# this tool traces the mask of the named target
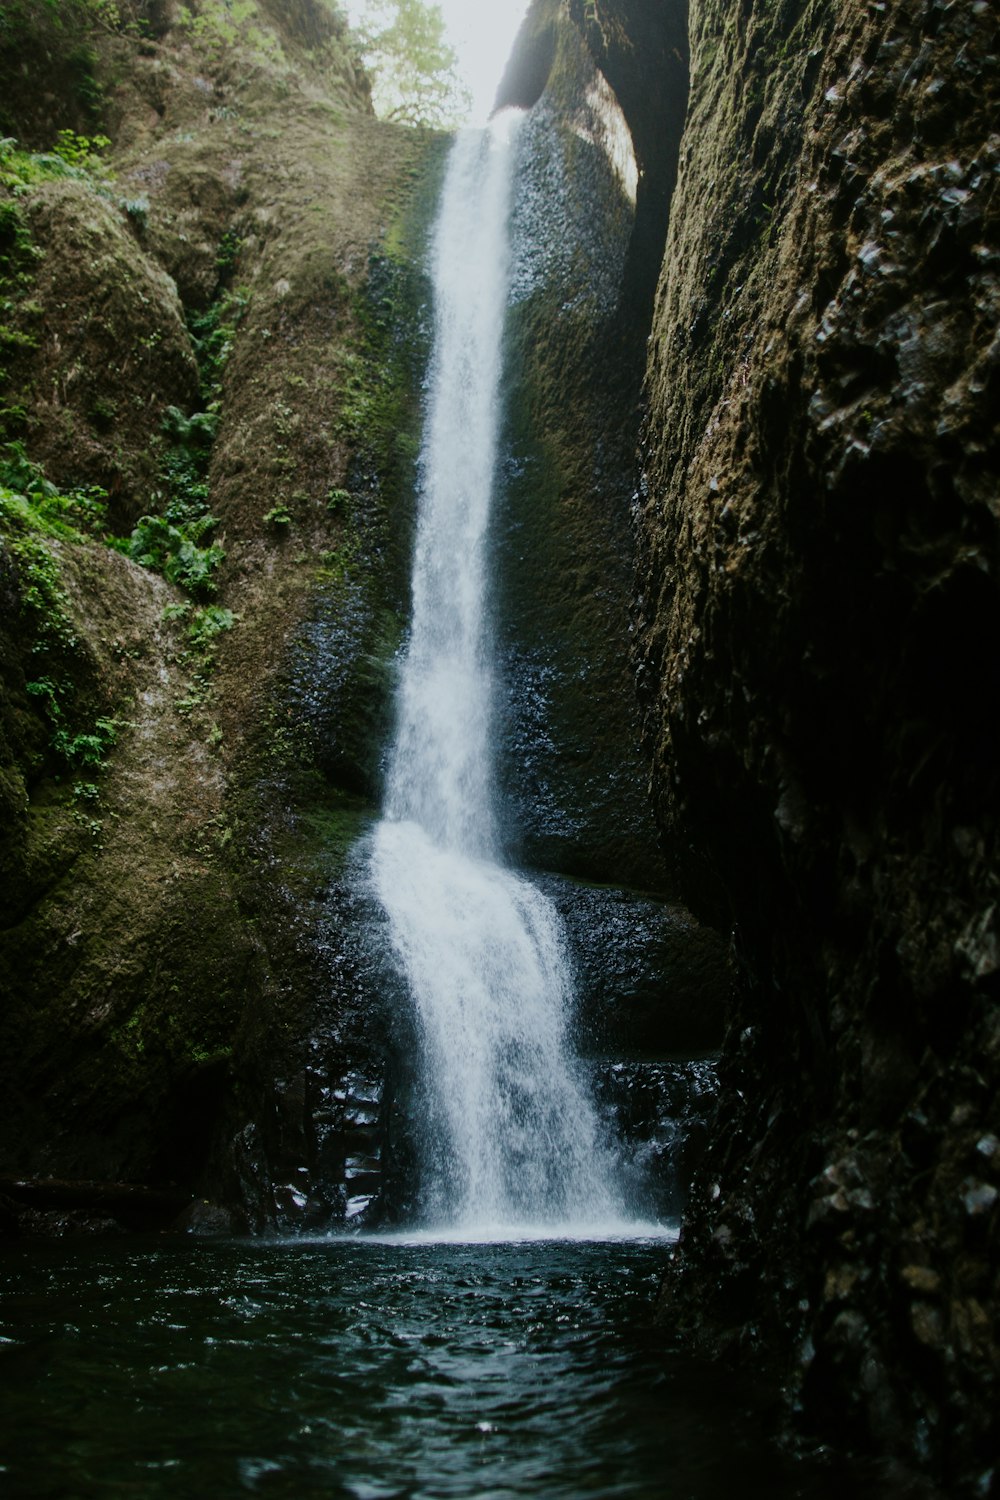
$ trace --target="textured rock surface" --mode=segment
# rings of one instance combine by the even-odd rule
[[[998,1255],[997,1083],[1000,1066],[996,834],[997,573],[1000,257],[997,15],[987,3],[729,5],[700,0],[693,6],[691,104],[654,324],[641,498],[636,665],[660,827],[686,856],[682,892],[703,916],[734,926],[747,980],[725,1051],[716,1127],[667,1292],[663,1316],[725,1343],[776,1350],[805,1423],[903,1454],[950,1483],[988,1493],[996,1454]]]
[[[541,876],[535,881],[560,911],[574,975],[576,1049],[584,1055],[631,1059],[696,1058],[715,1052],[720,1046],[732,981],[727,945],[715,932],[700,925],[687,910],[638,892],[611,886],[597,886],[557,876]]]
[[[531,8],[498,97],[532,106],[519,143],[520,167],[513,216],[514,264],[504,464],[497,506],[497,610],[506,703],[501,772],[517,858],[533,867],[660,890],[667,878],[645,795],[626,641],[631,571],[629,500],[644,355],[643,323],[631,313],[638,298],[637,244],[651,239],[661,245],[666,222],[665,202],[638,197],[638,164],[621,107],[564,3],[545,0]],[[660,144],[666,160],[679,144],[679,130]]]
[[[417,378],[421,362],[419,225],[434,197],[441,143],[375,122],[340,20],[319,0],[268,0],[232,16],[220,4],[144,7],[145,35],[91,22],[94,7],[24,2],[2,16],[5,122],[28,147],[50,146],[57,125],[110,132],[109,168],[3,191],[5,269],[14,273],[3,427],[62,488],[99,483],[109,491],[106,530],[127,535],[138,516],[177,501],[177,454],[169,434],[214,401],[216,441],[198,457],[224,552],[215,602],[233,617],[205,651],[189,633],[203,603],[85,532],[27,532],[13,510],[0,547],[0,774],[2,1166],[10,1175],[178,1184],[223,1197],[253,1225],[343,1213],[347,1158],[361,1152],[343,1108],[336,1140],[311,1111],[386,1045],[369,992],[363,1016],[343,933],[352,921],[344,854],[370,814],[389,694],[387,669],[403,620]],[[36,110],[42,56],[55,86],[83,46],[95,88],[90,115],[69,95],[56,113]],[[57,703],[68,734],[91,734],[101,718],[115,729],[86,771],[59,752],[47,703]],[[300,1176],[322,1154],[330,1187],[326,1201],[310,1204]],[[42,557],[58,583],[41,610],[31,570]],[[35,91],[24,85],[21,63],[37,61]],[[406,305],[409,328],[403,337],[390,309]]]

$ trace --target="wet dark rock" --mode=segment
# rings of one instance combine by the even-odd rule
[[[686,910],[641,893],[612,887],[595,886],[552,876],[534,876],[535,883],[551,898],[563,919],[575,983],[575,1039],[582,1053],[627,1058],[705,1055],[719,1049],[732,982],[727,944],[714,932],[698,923]]]
[[[178,1217],[171,1227],[178,1231],[198,1236],[231,1235],[239,1226],[231,1211],[223,1206],[212,1203],[204,1199],[196,1199]]]
[[[102,1234],[157,1230],[168,1227],[190,1195],[175,1188],[158,1188],[133,1183],[68,1180],[50,1177],[0,1178],[0,1234],[12,1236],[62,1237],[69,1235]]]
[[[622,1165],[622,1185],[631,1211],[652,1217],[678,1218],[685,1207],[691,1180],[708,1142],[707,1120],[715,1103],[718,1084],[713,1060],[679,1062],[592,1061],[587,1068],[593,1094]]]
[[[636,671],[659,826],[681,862],[680,894],[703,919],[735,934],[741,983],[721,1059],[719,1102],[664,1295],[664,1319],[717,1348],[774,1351],[800,1424],[916,1463],[955,1493],[987,1494],[993,1481],[998,1298],[995,1181],[976,1161],[977,1142],[994,1133],[997,1078],[996,928],[998,776],[991,717],[1000,682],[990,651],[997,624],[997,246],[996,17],[988,5],[733,7],[701,0],[692,5],[692,92],[651,341],[642,482],[637,493]],[[608,39],[629,10],[627,0],[598,0],[593,20]]]
[[[668,210],[662,191],[647,196],[621,105],[572,14],[556,0],[539,0],[525,22],[500,99],[523,97],[529,78],[546,80],[523,130],[513,219],[514,263],[507,359],[507,402],[495,522],[496,617],[500,654],[499,778],[512,859],[527,866],[659,891],[670,878],[650,819],[625,641],[631,576],[630,500],[645,346],[644,319],[631,311],[642,278],[636,266],[651,243],[661,244]],[[671,163],[680,137],[661,139],[658,163]],[[683,113],[683,79],[669,102]],[[646,267],[645,296],[653,292]]]

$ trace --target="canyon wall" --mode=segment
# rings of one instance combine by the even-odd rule
[[[681,894],[734,937],[743,975],[724,1050],[718,1112],[663,1300],[662,1317],[716,1348],[771,1350],[803,1424],[912,1458],[942,1479],[986,1494],[991,1484],[997,1361],[1000,1011],[998,1007],[996,659],[1000,239],[997,16],[989,4],[694,3],[691,12],[691,95],[652,330],[638,496],[635,667],[658,824],[683,866]],[[597,4],[593,44],[619,46],[619,68],[642,68],[627,42],[632,6]]]
[[[343,21],[322,0],[261,0],[261,5],[45,4],[5,4],[0,29],[5,131],[0,229],[5,299],[0,777],[2,792],[2,1156],[8,1219],[30,1229],[90,1224],[106,1199],[71,1184],[109,1179],[166,1192],[163,1202],[133,1198],[162,1214],[197,1189],[223,1203],[211,1222],[256,1224],[342,1213],[347,1159],[363,1154],[374,1134],[371,1073],[385,1052],[380,1014],[358,1000],[360,956],[344,954],[352,897],[343,878],[348,849],[378,805],[378,760],[390,712],[390,664],[405,625],[410,515],[424,357],[422,248],[446,141],[377,122]],[[301,1170],[324,1155],[328,1196],[310,1203]]]
[[[525,242],[548,217],[555,247],[515,295],[498,555],[505,564],[506,797],[514,856],[550,875],[594,992],[580,1019],[585,1047],[705,1051],[724,989],[718,946],[689,916],[600,886],[654,887],[727,936],[739,963],[714,1116],[660,1313],[673,1333],[766,1367],[804,1430],[889,1452],[975,1494],[993,1484],[1000,1144],[995,752],[998,384],[997,21],[988,1],[694,0],[539,0],[530,13],[499,98],[533,109],[534,158],[518,211]],[[378,919],[360,891],[350,852],[376,813],[395,652],[404,637],[420,387],[430,325],[421,249],[447,141],[379,124],[341,21],[321,0],[259,0],[236,19],[216,0],[106,5],[11,2],[0,7],[3,143],[0,237],[4,548],[0,554],[3,1177],[119,1178],[219,1200],[203,1221],[287,1226],[330,1222],[378,1183],[377,1143],[396,1140],[397,1201],[406,1201],[405,1129],[392,1112],[391,982],[376,959]],[[622,958],[641,918],[642,974]],[[602,980],[594,929],[617,947]],[[634,752],[634,687],[647,758]]]

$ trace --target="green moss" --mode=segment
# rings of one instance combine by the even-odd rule
[[[103,531],[106,514],[106,494],[96,487],[61,494],[28,457],[21,443],[6,444],[0,464],[0,499],[0,555],[9,557],[17,587],[19,624],[23,635],[29,675],[22,688],[29,702],[35,704],[48,729],[48,747],[65,767],[101,769],[117,739],[120,723],[106,715],[88,716],[76,687],[82,665],[81,649],[56,547],[66,543],[79,545]]]
[[[369,800],[339,789],[326,786],[317,777],[300,788],[302,799],[292,825],[276,842],[276,851],[286,878],[305,887],[313,887],[317,878],[328,880],[341,874],[352,851],[377,818],[377,810]]]

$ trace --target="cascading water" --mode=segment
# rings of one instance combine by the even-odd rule
[[[519,115],[505,111],[486,132],[460,134],[452,150],[432,248],[436,327],[414,561],[412,632],[401,674],[397,731],[391,759],[384,817],[374,833],[372,868],[377,894],[389,917],[391,938],[415,1004],[422,1044],[429,1119],[423,1123],[423,1189],[427,1217],[434,1222],[481,1233],[531,1224],[567,1230],[619,1220],[611,1159],[599,1140],[598,1123],[569,1055],[566,1032],[571,983],[558,916],[542,893],[498,863],[493,792],[491,657],[487,606],[486,541],[496,462],[503,331],[510,272],[508,222]]]

